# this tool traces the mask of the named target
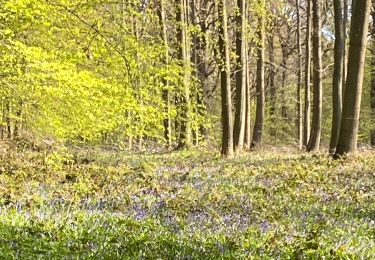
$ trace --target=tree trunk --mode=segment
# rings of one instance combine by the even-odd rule
[[[250,85],[250,81],[249,72],[247,69],[246,82],[246,107],[245,124],[245,128],[244,143],[246,148],[249,149],[250,149],[251,145],[251,100]],[[246,57],[248,57],[248,51],[246,54]],[[248,49],[247,46],[246,49]],[[248,62],[247,65],[248,67]]]
[[[162,80],[164,81],[164,88],[162,92],[162,97],[164,105],[164,109],[165,117],[163,122],[164,130],[164,138],[166,141],[168,149],[171,146],[172,142],[171,129],[170,106],[170,94],[168,88],[170,83],[166,80]],[[166,21],[165,13],[164,0],[160,0],[160,2],[158,12],[159,20],[161,28],[162,28],[160,37],[163,41],[165,50],[165,64],[168,65],[169,63],[169,47],[167,34]]]
[[[371,54],[371,90],[370,94],[371,100],[371,110],[372,120],[375,120],[375,1],[373,1],[372,6],[373,4],[372,13],[371,11],[372,21],[373,21],[371,31],[372,29],[371,36],[372,34]],[[372,129],[370,135],[370,141],[372,146],[375,146],[375,129]]]
[[[287,127],[285,126],[289,123],[288,116],[288,112],[287,103],[285,95],[286,85],[287,74],[287,70],[288,52],[288,48],[286,44],[287,43],[281,43],[282,55],[282,59],[281,64],[282,72],[281,87],[280,96],[281,102],[280,100],[281,106],[281,116],[283,121],[283,125],[282,130],[285,137],[287,133]]]
[[[312,121],[311,134],[309,142],[307,147],[307,151],[318,151],[320,146],[321,129],[322,109],[322,84],[321,77],[322,73],[321,44],[321,2],[321,0],[313,1],[312,7],[313,13],[313,63],[314,67],[313,80],[313,116]]]
[[[191,55],[190,55],[191,62],[197,69],[198,65],[198,54],[197,50],[198,46],[198,32],[194,30],[191,34]],[[195,11],[196,9],[196,0],[191,0],[187,2],[189,3],[190,1],[190,19],[191,25],[195,28],[197,25],[197,15]],[[199,126],[196,122],[192,128],[193,145],[198,146],[200,137]],[[199,114],[199,109],[198,105],[200,102],[200,91],[196,91],[195,96],[195,98],[197,102],[198,103],[193,106],[193,111],[191,111],[195,114]],[[194,71],[193,69],[193,75],[197,80],[199,77],[198,72],[196,68]]]
[[[310,94],[311,60],[311,0],[306,0],[307,2],[307,6],[306,10],[307,16],[306,38],[305,61],[305,95],[304,100],[305,104],[304,109],[304,118],[303,143],[306,147],[310,136],[310,112],[311,108],[310,99]]]
[[[301,98],[302,78],[303,77],[302,70],[302,56],[301,35],[301,28],[300,13],[300,9],[299,0],[296,0],[297,20],[297,34],[298,56],[298,81],[297,86],[296,101],[296,117],[297,115],[296,121],[296,125],[297,135],[298,145],[299,149],[302,149],[303,142],[302,131],[303,133],[302,116],[302,102]]]
[[[269,72],[270,104],[270,120],[271,124],[270,129],[270,136],[276,139],[276,114],[275,116],[276,108],[276,90],[275,79],[276,75],[275,60],[274,41],[274,37],[272,33],[268,39],[268,44],[269,44],[268,48],[269,52],[269,59],[270,63],[269,68]]]
[[[188,7],[185,0],[176,0],[178,29],[177,31],[179,50],[179,54],[178,56],[182,63],[183,69],[183,90],[180,97],[179,102],[180,121],[179,125],[180,129],[180,134],[177,141],[179,149],[184,148],[189,148],[191,145],[191,128],[189,120],[190,114],[190,88],[189,84],[190,80],[190,61],[188,57],[190,57],[190,43],[188,35],[188,30],[187,26],[188,22]]]
[[[356,152],[357,146],[357,135],[359,124],[359,119],[361,99],[365,60],[365,56],[367,40],[368,26],[371,0],[363,0],[361,1],[355,1],[352,16],[350,31],[350,38],[348,66],[348,73],[344,97],[344,103],[340,128],[339,138],[335,155],[337,156],[349,153]]]
[[[330,146],[329,151],[332,155],[335,151],[338,139],[342,108],[342,82],[343,78],[344,56],[344,50],[345,46],[344,39],[344,25],[342,16],[344,7],[343,6],[343,0],[335,0],[334,3],[335,34],[334,59],[333,83],[332,94],[333,105],[332,124]]]
[[[258,35],[259,39],[257,61],[257,77],[256,92],[257,98],[256,111],[256,115],[254,128],[252,142],[251,147],[259,148],[262,143],[262,138],[264,123],[265,102],[264,87],[265,84],[264,79],[264,60],[265,52],[264,54],[265,32],[265,18],[261,14],[258,19],[259,23]],[[261,4],[264,5],[264,3],[262,0]]]
[[[244,144],[245,119],[246,113],[246,76],[247,72],[246,59],[246,0],[237,0],[237,7],[239,11],[236,17],[236,41],[237,67],[235,75],[236,77],[236,91],[235,98],[236,96],[235,106],[234,135],[234,148],[236,152],[241,152],[243,148]]]
[[[218,0],[218,9],[220,24],[219,47],[222,60],[220,64],[221,90],[222,116],[222,148],[221,152],[223,156],[228,157],[233,156],[233,138],[232,107],[230,77],[230,53],[228,31],[227,19],[226,4],[226,0]]]
[[[343,14],[343,21],[344,39],[344,44],[343,55],[344,59],[343,66],[343,72],[342,89],[342,93],[344,93],[345,89],[347,72],[347,32],[348,14],[348,0],[343,0],[344,7]],[[343,98],[343,94],[342,95],[342,100]]]

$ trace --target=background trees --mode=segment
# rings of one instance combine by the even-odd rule
[[[250,146],[269,145],[290,144],[300,148],[306,145],[308,150],[318,151],[321,143],[333,152],[338,138],[341,106],[340,94],[345,85],[346,64],[345,55],[347,23],[355,21],[351,6],[347,1],[313,1],[305,0],[268,2],[184,0],[141,1],[137,0],[114,2],[110,1],[22,0],[2,0],[0,10],[0,53],[1,115],[0,138],[52,138],[66,141],[122,144],[127,149],[143,149],[146,144],[158,143],[181,148],[202,144],[223,144],[223,154],[231,154],[231,150],[240,151]],[[367,144],[374,137],[373,98],[372,73],[364,73],[364,102],[359,113],[359,103],[344,103],[343,107],[356,105],[355,122],[362,118],[358,126],[360,143]],[[310,85],[313,77],[313,117],[310,121]],[[311,23],[313,27],[313,70],[311,70]],[[351,51],[359,57],[361,53],[358,46]]]

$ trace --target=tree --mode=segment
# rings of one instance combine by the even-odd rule
[[[269,67],[269,83],[268,81],[269,86],[270,100],[269,99],[270,105],[270,122],[271,120],[270,135],[274,138],[276,138],[276,114],[275,116],[276,110],[276,79],[275,81],[276,76],[275,55],[274,35],[273,32],[268,36],[268,42],[269,60],[270,64]]]
[[[310,137],[310,118],[311,104],[310,92],[311,64],[311,0],[306,0],[307,4],[306,9],[306,33],[305,56],[305,75],[304,79],[305,83],[304,82],[305,87],[304,108],[304,116],[303,137],[303,143],[307,148],[308,141]]]
[[[344,54],[345,42],[343,17],[343,13],[344,5],[343,0],[334,1],[334,9],[335,31],[334,61],[333,81],[332,90],[333,109],[332,120],[331,138],[330,143],[329,152],[334,154],[338,139],[342,108],[342,91],[344,60]]]
[[[260,147],[262,143],[262,139],[264,123],[265,105],[265,95],[264,90],[265,86],[264,73],[264,66],[265,54],[264,50],[265,38],[265,17],[261,13],[258,17],[258,29],[257,33],[258,37],[257,56],[257,62],[256,97],[256,116],[254,126],[252,142],[251,147]],[[264,8],[264,2],[262,1],[257,2]]]
[[[164,80],[164,88],[162,92],[162,97],[164,102],[164,106],[165,118],[163,123],[164,129],[164,137],[167,143],[167,147],[170,147],[172,143],[172,131],[170,113],[170,92],[168,88],[169,84],[167,80]],[[168,65],[169,63],[169,46],[168,42],[166,22],[165,11],[165,5],[164,0],[160,0],[159,4],[158,13],[161,30],[160,38],[161,38],[164,44],[165,50],[165,64]]]
[[[371,105],[370,103],[371,109],[372,118],[374,121],[375,117],[375,1],[372,1],[372,9],[371,13],[372,21],[371,33],[372,37],[371,50],[371,89],[370,93],[371,101]],[[370,135],[370,141],[372,146],[375,146],[375,129],[372,129]]]
[[[190,86],[189,86],[191,78],[190,67],[190,50],[191,44],[188,29],[188,6],[185,0],[176,0],[176,7],[177,11],[176,15],[177,25],[177,35],[178,41],[179,59],[182,63],[183,75],[183,88],[182,92],[178,98],[177,104],[180,108],[179,109],[180,114],[178,119],[179,121],[180,134],[177,141],[178,143],[178,148],[187,148],[191,146],[191,127],[189,119],[190,119],[191,108],[190,99]]]
[[[303,135],[302,114],[302,101],[301,99],[302,81],[303,74],[302,69],[302,56],[301,35],[301,30],[300,11],[300,7],[299,0],[296,0],[297,25],[297,38],[298,60],[298,79],[297,83],[296,100],[296,121],[297,137],[298,145],[299,149],[302,149],[303,143]]]
[[[356,152],[357,146],[360,106],[361,100],[365,61],[365,56],[368,33],[368,26],[370,11],[370,0],[364,0],[362,1],[355,1],[353,7],[351,24],[350,28],[348,66],[347,71],[349,72],[347,78],[344,96],[344,103],[340,127],[339,137],[335,154],[335,156],[339,156],[348,153]]]
[[[243,148],[244,144],[245,124],[246,108],[246,80],[247,76],[246,43],[246,0],[237,0],[237,4],[238,12],[236,16],[236,51],[237,59],[236,80],[235,105],[234,135],[234,148],[236,152],[240,152]]]
[[[321,0],[313,1],[312,8],[313,17],[312,21],[313,27],[313,66],[314,70],[313,75],[313,114],[311,130],[311,135],[307,147],[307,151],[318,151],[320,146],[321,129],[322,107],[322,79],[321,81],[322,73],[321,36]]]
[[[221,103],[222,109],[221,113],[222,127],[222,147],[221,152],[223,156],[228,157],[233,156],[233,139],[232,106],[230,69],[230,53],[228,31],[226,4],[226,0],[218,0],[218,13],[220,22],[219,31],[219,45],[221,61],[220,62],[220,70],[221,92]]]

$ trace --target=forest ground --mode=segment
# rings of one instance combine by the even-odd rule
[[[0,153],[0,259],[15,259],[87,259],[194,259],[303,258],[375,258],[375,152],[361,152],[358,156],[335,160],[326,155],[311,155],[287,149],[275,151],[246,154],[235,159],[221,159],[217,153],[203,150],[182,151],[159,154],[130,154],[125,152],[92,148],[33,148],[26,144],[3,144]]]

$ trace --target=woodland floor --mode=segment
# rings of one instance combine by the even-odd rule
[[[7,151],[3,150],[0,156],[0,259],[182,259],[315,258],[375,258],[375,152],[365,152],[353,157],[335,161],[325,155],[311,155],[288,151],[253,153],[236,159],[222,160],[216,153],[196,150],[167,153],[159,155],[145,154],[131,155],[125,152],[107,151],[96,149],[73,149],[36,150],[18,146]]]

